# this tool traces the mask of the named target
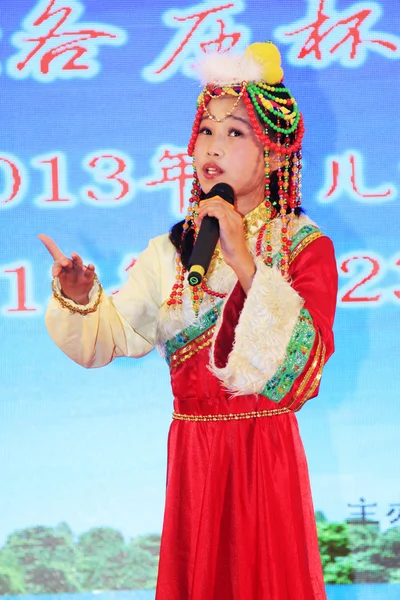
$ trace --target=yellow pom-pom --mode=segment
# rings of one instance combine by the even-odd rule
[[[262,64],[264,62],[271,62],[277,64],[279,67],[281,63],[281,58],[280,53],[278,49],[273,43],[269,42],[256,42],[247,47],[245,54],[250,55],[258,62]]]
[[[273,85],[279,83],[283,78],[283,69],[278,65],[270,63],[266,63],[263,67],[263,80],[268,84]]]
[[[245,54],[246,55],[252,58],[258,63],[262,65],[263,69],[262,77],[265,82],[271,85],[278,83],[283,79],[283,71],[281,67],[281,57],[278,49],[272,42],[256,42],[247,47]]]

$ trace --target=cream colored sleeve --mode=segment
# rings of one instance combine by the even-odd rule
[[[152,239],[147,249],[142,252],[134,266],[130,269],[128,280],[115,295],[108,297],[103,290],[100,304],[96,311],[85,315],[71,313],[69,309],[61,306],[53,296],[49,304],[46,315],[46,325],[52,339],[66,355],[79,364],[87,368],[104,366],[118,356],[140,357],[150,352],[154,346],[157,314],[162,302],[161,293],[161,271],[159,254],[157,250],[157,245]],[[99,291],[98,283],[95,283],[90,294],[90,303],[83,308],[90,308],[94,304]],[[73,308],[78,306],[70,300],[66,302]]]

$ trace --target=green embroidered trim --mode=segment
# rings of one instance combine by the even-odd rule
[[[183,330],[173,338],[172,338],[166,342],[165,346],[167,354],[166,359],[168,363],[171,355],[178,350],[182,348],[187,344],[191,342],[215,324],[218,317],[216,313],[220,316],[223,302],[215,303],[214,307],[201,316],[198,324],[189,326]]]
[[[273,377],[267,382],[262,391],[261,395],[265,396],[278,404],[282,399],[291,389],[296,379],[302,372],[308,360],[312,348],[314,344],[316,333],[310,314],[307,309],[302,309],[300,313],[287,348],[284,361],[279,367]]]
[[[292,253],[295,249],[305,238],[314,233],[320,232],[320,230],[317,226],[311,225],[305,225],[300,228],[294,236],[293,236],[291,244],[290,250]],[[275,266],[279,266],[283,257],[281,252],[277,252],[273,258],[273,263]]]

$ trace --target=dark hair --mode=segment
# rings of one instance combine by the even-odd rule
[[[187,270],[194,243],[194,229],[190,227],[184,237],[182,236],[184,220],[178,222],[171,228],[169,238],[171,242],[180,254],[182,264]],[[271,173],[270,178],[271,202],[278,214],[280,210],[278,191],[278,179],[277,172],[275,171]],[[298,216],[305,211],[300,206],[295,208],[294,212],[296,216]],[[290,214],[291,210],[289,206],[287,209],[287,214]],[[192,222],[189,222],[189,226],[192,226]],[[200,199],[203,197],[200,194]]]

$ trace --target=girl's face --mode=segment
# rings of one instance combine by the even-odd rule
[[[223,182],[231,185],[235,193],[235,206],[240,213],[245,215],[262,202],[264,197],[264,149],[251,126],[249,117],[244,104],[241,100],[230,116],[219,122],[214,121],[205,115],[202,120],[194,152],[195,162],[200,183],[204,192],[208,193],[215,184]],[[236,98],[224,96],[210,100],[207,108],[211,114],[217,118],[221,118],[233,108]]]

